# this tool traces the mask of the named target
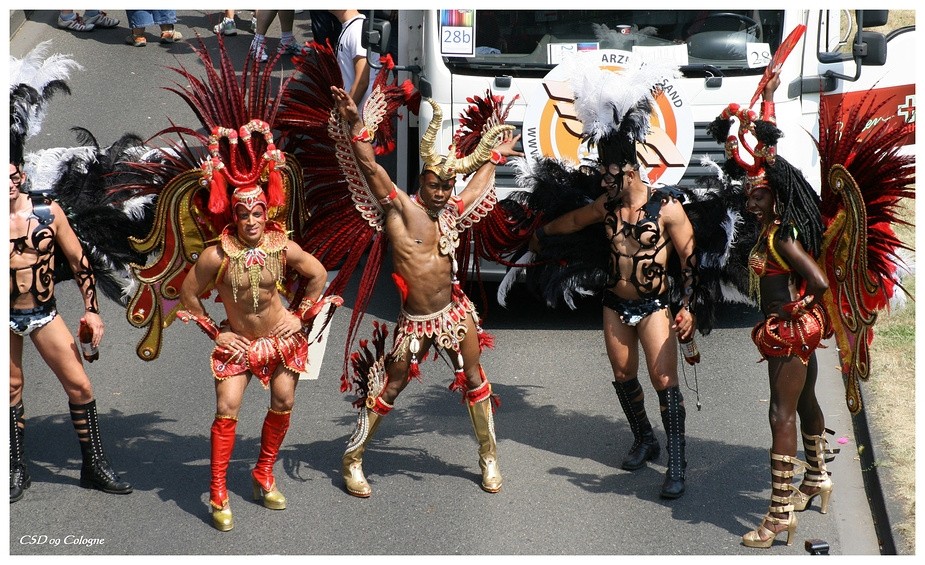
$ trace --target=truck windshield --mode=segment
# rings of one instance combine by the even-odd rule
[[[476,10],[475,57],[444,57],[450,71],[461,74],[490,75],[500,70],[515,76],[542,76],[571,52],[601,49],[620,49],[659,59],[676,61],[686,75],[701,72],[706,68],[726,75],[739,76],[763,72],[769,54],[773,54],[781,40],[784,12],[780,10],[742,10],[736,11],[693,10]]]

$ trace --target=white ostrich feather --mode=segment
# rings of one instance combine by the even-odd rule
[[[75,166],[74,172],[86,174],[88,164],[96,162],[97,156],[97,149],[89,146],[50,148],[25,155],[25,169],[30,182],[34,186],[45,187],[54,186],[60,179],[69,163]]]
[[[677,67],[655,64],[634,65],[619,72],[602,69],[595,60],[578,55],[570,59],[569,81],[575,98],[576,117],[583,123],[585,134],[593,140],[597,140],[617,131],[626,113],[640,102],[647,99],[654,103],[652,88],[667,79],[678,75]],[[635,132],[637,137],[636,141],[644,141],[646,131]]]
[[[75,69],[82,71],[83,67],[68,55],[60,54],[46,55],[51,46],[51,40],[47,40],[39,44],[22,59],[11,57],[9,61],[10,79],[9,87],[11,92],[20,85],[25,84],[36,90],[41,97],[38,103],[30,108],[29,117],[25,134],[25,139],[31,138],[39,132],[45,115],[46,99],[42,96],[46,87],[52,82],[69,78],[71,71]]]

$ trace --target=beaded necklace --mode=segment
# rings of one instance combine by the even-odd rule
[[[256,246],[249,246],[239,238],[233,226],[226,227],[221,236],[221,246],[231,265],[231,277],[232,291],[236,301],[237,292],[246,271],[251,287],[254,311],[257,311],[259,305],[260,277],[262,271],[265,267],[277,282],[281,282],[285,267],[285,250],[288,239],[281,227],[274,223],[268,222],[263,235]]]

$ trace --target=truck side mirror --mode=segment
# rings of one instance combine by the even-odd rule
[[[864,28],[885,26],[888,22],[889,10],[863,10],[863,26]]]
[[[366,26],[362,35],[361,43],[364,48],[379,54],[387,53],[391,34],[391,22],[383,19],[367,18],[366,22]]]
[[[822,74],[823,78],[834,78],[854,82],[860,78],[862,66],[882,66],[886,63],[887,53],[887,45],[885,35],[877,32],[863,31],[868,27],[877,27],[886,23],[888,16],[888,10],[857,10],[856,17],[859,29],[852,44],[852,58],[856,66],[856,71],[853,77],[830,70]],[[830,57],[826,54],[820,57],[821,62],[836,62],[839,58]]]
[[[881,66],[885,65],[887,58],[887,44],[885,36],[882,33],[865,31],[861,32],[861,44],[866,48],[866,52],[861,54],[861,64],[867,66]]]

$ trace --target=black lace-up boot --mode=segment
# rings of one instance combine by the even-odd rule
[[[686,410],[683,404],[683,397],[678,386],[674,386],[658,392],[662,421],[667,434],[668,467],[661,492],[661,497],[671,499],[680,497],[684,493],[685,487],[685,476],[687,463],[685,453],[686,442],[685,435],[685,428]]]
[[[83,459],[83,463],[81,469],[80,486],[84,488],[93,488],[114,494],[127,494],[132,492],[133,488],[131,484],[121,480],[120,476],[113,470],[104,452],[100,436],[98,416],[95,399],[86,404],[80,405],[69,404],[71,419],[78,436]]]
[[[24,448],[24,408],[21,401],[10,407],[11,422],[10,435],[10,503],[16,502],[24,496],[24,491],[31,486],[31,480],[25,463]]]
[[[613,385],[634,437],[634,443],[621,465],[621,469],[633,471],[642,468],[648,461],[655,460],[660,455],[660,447],[646,413],[644,403],[644,394],[637,377],[625,382],[614,381]]]

